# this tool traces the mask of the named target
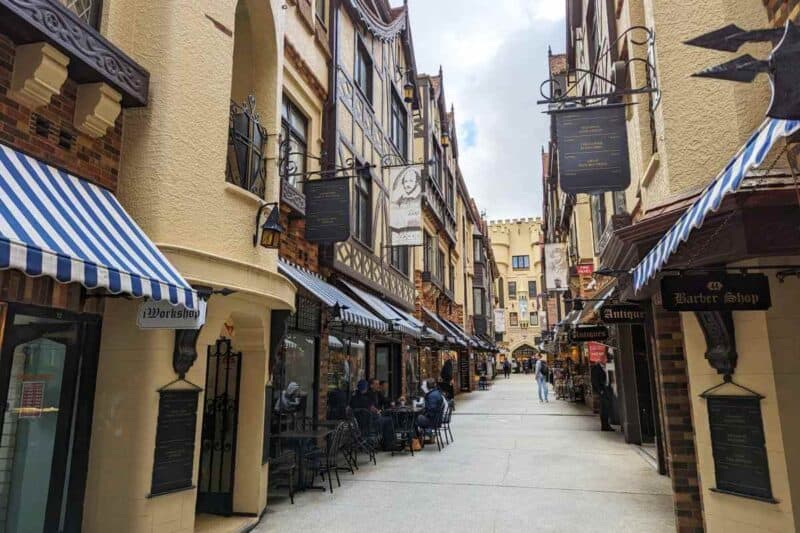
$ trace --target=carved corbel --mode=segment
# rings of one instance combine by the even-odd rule
[[[197,358],[196,343],[202,328],[195,330],[189,330],[185,329],[179,330],[175,330],[175,341],[173,355],[173,368],[180,378],[184,379],[187,372],[193,365]]]
[[[728,376],[733,374],[736,367],[738,356],[736,351],[734,326],[731,311],[699,311],[695,313],[706,340],[707,348],[705,356],[711,366],[720,374]]]

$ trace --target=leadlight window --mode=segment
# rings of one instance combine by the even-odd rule
[[[449,170],[446,173],[446,177],[444,185],[445,189],[445,198],[448,205],[451,211],[454,211],[454,184],[452,175]]]
[[[100,16],[102,7],[102,0],[58,0],[64,5],[73,12],[88,25],[96,29],[99,29]]]
[[[449,273],[449,288],[451,291],[455,292],[455,288],[456,270],[455,265],[451,260],[450,264]]]
[[[395,147],[404,159],[408,157],[407,151],[408,139],[408,119],[406,109],[402,99],[392,90],[391,109],[391,139]]]
[[[504,283],[503,278],[499,278],[498,283],[498,291],[499,307],[503,308],[505,307],[504,288]]]
[[[473,305],[474,315],[483,316],[485,315],[485,301],[484,290],[480,288],[473,288]]]
[[[530,269],[530,257],[527,255],[522,255],[518,256],[512,256],[512,268],[515,270],[526,270]]]
[[[431,166],[431,176],[433,180],[438,186],[441,192],[443,186],[442,181],[442,159],[441,152],[434,137],[432,141],[433,150]]]
[[[509,281],[508,284],[508,295],[509,299],[516,299],[516,282],[514,281]]]
[[[282,105],[281,130],[281,137],[283,153],[282,158],[281,177],[292,185],[297,187],[301,177],[306,171],[306,161],[308,126],[308,120],[296,105],[284,95]]]
[[[480,237],[473,238],[474,262],[479,263],[484,263],[485,261],[483,244]]]
[[[510,312],[509,315],[510,326],[514,327],[518,327],[519,323],[518,314],[517,312]]]
[[[371,221],[371,207],[372,183],[367,171],[361,171],[356,179],[355,208],[355,229],[354,233],[356,238],[365,245],[371,246],[371,238],[372,234]]]
[[[432,274],[435,264],[435,254],[436,246],[435,239],[425,231],[423,236],[424,260],[424,271]]]
[[[373,66],[372,59],[364,43],[359,39],[357,48],[355,70],[355,83],[369,103],[372,104]]]
[[[398,270],[407,275],[409,274],[409,248],[406,246],[396,246],[391,248],[391,264]]]
[[[438,280],[443,283],[445,279],[445,256],[443,250],[438,250],[437,258],[436,271]]]

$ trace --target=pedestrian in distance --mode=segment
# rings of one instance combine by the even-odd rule
[[[549,369],[547,364],[541,356],[541,355],[536,354],[535,371],[535,377],[538,389],[538,395],[540,403],[549,403],[548,394],[548,381]]]
[[[505,379],[509,379],[511,372],[511,363],[510,363],[507,358],[503,363],[503,371],[505,378]]]
[[[591,379],[593,392],[599,396],[600,400],[601,431],[614,431],[609,422],[611,407],[611,390],[607,382],[607,375],[604,367],[599,361],[591,366]]]

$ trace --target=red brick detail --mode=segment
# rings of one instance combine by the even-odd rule
[[[118,118],[114,129],[101,138],[95,139],[78,132],[73,125],[77,85],[71,78],[66,81],[59,95],[55,95],[48,106],[33,111],[8,98],[7,93],[10,85],[15,53],[14,43],[4,35],[0,35],[0,142],[56,167],[115,192],[117,187],[122,135],[122,113]],[[37,134],[35,128],[36,116],[47,126],[45,134]],[[73,142],[61,144],[69,136]]]
[[[704,529],[703,509],[697,467],[697,461],[689,384],[680,317],[678,313],[669,312],[653,303],[655,365],[658,399],[660,404],[662,431],[665,437],[667,465],[672,484],[677,531],[681,533],[702,533]]]
[[[281,205],[281,212],[280,223],[286,230],[281,236],[279,251],[279,256],[295,264],[311,271],[319,273],[319,255],[318,246],[305,240],[305,219],[300,217],[290,217],[291,209],[285,205]]]

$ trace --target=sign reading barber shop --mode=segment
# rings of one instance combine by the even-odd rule
[[[635,304],[615,303],[609,303],[602,306],[600,310],[600,318],[603,323],[610,324],[640,324],[645,322],[646,317],[646,313],[640,306]]]
[[[579,326],[569,331],[569,341],[574,342],[599,341],[603,341],[608,339],[609,335],[608,329],[604,326]]]
[[[661,294],[664,308],[670,311],[733,311],[766,310],[771,307],[771,299],[768,276],[761,274],[738,274],[715,273],[704,275],[665,276],[661,281]]]

